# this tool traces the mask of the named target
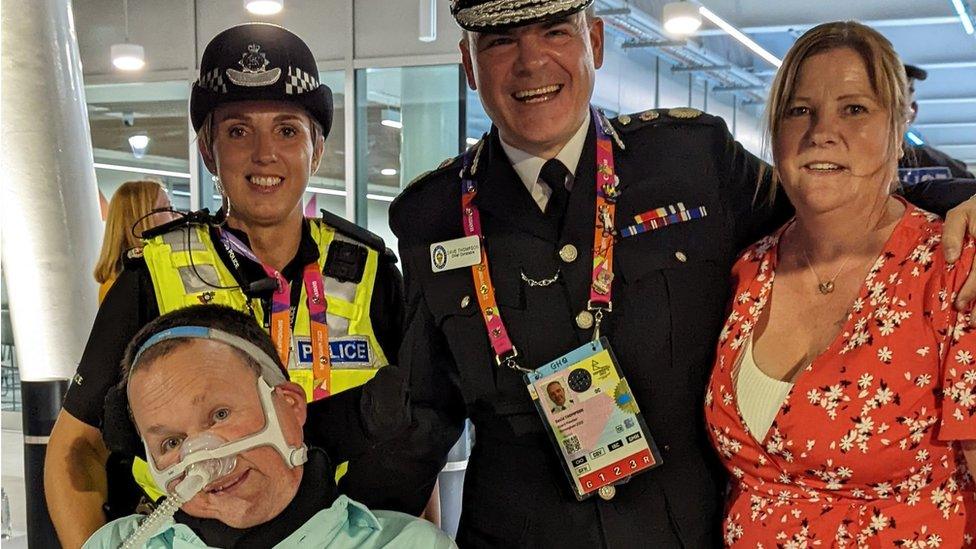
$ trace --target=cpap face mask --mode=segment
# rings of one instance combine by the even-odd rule
[[[274,386],[287,382],[285,375],[266,353],[254,344],[234,335],[216,329],[194,326],[185,326],[167,330],[153,336],[140,348],[133,361],[133,369],[147,349],[163,341],[180,338],[192,338],[217,340],[240,350],[256,361],[261,367],[261,374],[257,379],[257,389],[265,419],[264,427],[255,433],[230,442],[208,431],[189,438],[182,444],[178,463],[159,469],[147,443],[143,440],[150,472],[157,486],[169,492],[169,486],[174,480],[189,476],[206,476],[207,480],[196,491],[202,488],[214,480],[231,472],[235,466],[237,454],[263,446],[269,446],[275,449],[291,469],[307,462],[307,446],[292,447],[287,444],[273,402]],[[193,495],[180,493],[182,501],[188,501]]]

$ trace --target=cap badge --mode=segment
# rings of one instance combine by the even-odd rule
[[[256,87],[272,85],[279,80],[282,72],[280,68],[267,69],[268,61],[265,54],[259,51],[262,46],[255,44],[250,44],[238,64],[242,67],[243,71],[227,68],[226,73],[231,82],[241,87]]]

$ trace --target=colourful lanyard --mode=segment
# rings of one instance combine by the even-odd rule
[[[614,171],[613,148],[606,122],[600,113],[591,107],[591,112],[596,130],[597,146],[596,205],[595,210],[592,281],[587,309],[594,313],[594,339],[599,339],[599,329],[604,313],[612,311],[611,289],[613,276],[612,257],[615,234],[614,225],[615,203],[619,195],[619,180]],[[482,244],[480,262],[472,267],[472,274],[481,311],[497,363],[522,372],[531,372],[517,363],[518,353],[501,318],[490,273],[478,206],[473,202],[477,194],[477,182],[474,177],[482,144],[469,150],[463,157],[463,167],[461,173],[462,223],[465,236],[478,236]]]
[[[313,362],[312,367],[314,383],[313,400],[331,395],[331,356],[329,344],[329,330],[327,322],[327,301],[324,286],[324,280],[316,262],[311,262],[303,269],[303,276],[310,322]],[[228,231],[220,231],[220,238],[230,253],[237,252],[262,267],[268,277],[276,280],[276,288],[273,294],[270,323],[270,335],[282,364],[288,367],[291,348],[292,317],[291,310],[291,287],[286,278],[278,271],[260,261],[249,247]]]

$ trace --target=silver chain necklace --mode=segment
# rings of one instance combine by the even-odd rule
[[[557,269],[555,275],[550,278],[543,279],[539,280],[535,280],[528,277],[524,272],[525,271],[520,271],[521,279],[525,282],[531,287],[547,287],[551,285],[560,279],[561,271]]]

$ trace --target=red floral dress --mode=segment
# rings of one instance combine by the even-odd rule
[[[742,255],[733,268],[734,297],[729,316],[721,334],[715,365],[705,399],[708,428],[714,446],[732,477],[723,531],[726,546],[757,548],[858,547],[976,547],[976,492],[957,441],[976,438],[976,332],[969,330],[966,316],[954,312],[952,303],[973,263],[974,247],[970,240],[955,267],[944,263],[941,247],[942,221],[909,205],[868,276],[839,335],[825,352],[800,373],[762,443],[753,438],[738,411],[734,378],[738,355],[769,300],[774,283],[779,239],[785,228],[755,244]]]

